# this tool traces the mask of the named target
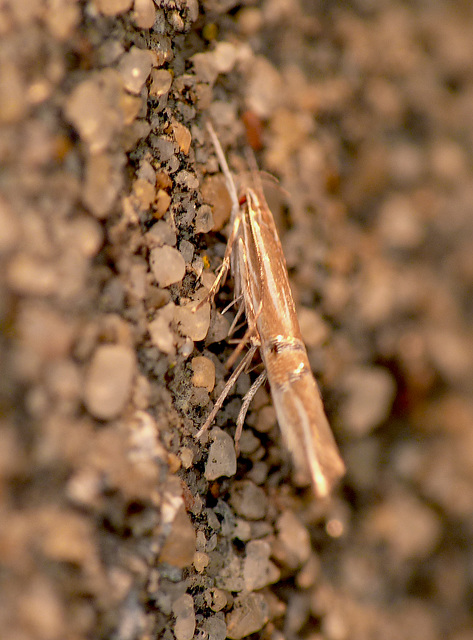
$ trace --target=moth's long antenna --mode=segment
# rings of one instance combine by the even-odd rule
[[[231,221],[234,222],[240,207],[235,183],[227,162],[219,140],[211,123],[207,122],[206,126],[209,133],[210,134],[215,151],[225,178],[227,188],[232,202]]]

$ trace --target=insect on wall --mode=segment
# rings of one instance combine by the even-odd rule
[[[238,417],[235,438],[237,447],[249,405],[261,385],[268,381],[277,418],[285,444],[290,452],[296,471],[311,480],[315,495],[320,498],[326,498],[346,470],[323,409],[320,393],[311,370],[306,350],[303,342],[290,287],[285,259],[272,214],[266,202],[256,169],[251,172],[250,186],[244,186],[238,193],[222,149],[212,125],[208,123],[207,128],[224,174],[232,202],[230,233],[221,269],[207,297],[212,300],[230,270],[234,280],[234,301],[237,308],[236,321],[244,314],[247,324],[247,329],[228,364],[232,365],[243,350],[248,349],[240,359],[208,417],[195,437],[200,438],[213,422],[225,399],[241,373],[246,370],[258,349],[265,368],[255,381],[245,397]]]

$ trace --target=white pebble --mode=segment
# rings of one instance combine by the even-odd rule
[[[175,248],[168,246],[153,248],[150,253],[150,263],[152,272],[157,282],[159,287],[167,287],[181,281],[185,274],[185,262],[180,252]]]

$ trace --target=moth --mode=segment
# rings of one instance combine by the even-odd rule
[[[230,268],[235,284],[234,300],[239,306],[235,321],[244,313],[248,322],[245,335],[227,364],[231,365],[247,343],[250,347],[233,372],[204,424],[195,437],[200,438],[213,421],[234,383],[259,349],[264,368],[244,399],[238,420],[235,441],[239,439],[248,407],[259,387],[268,379],[277,418],[285,444],[291,455],[296,471],[304,477],[311,479],[314,492],[318,498],[328,497],[334,484],[345,474],[345,468],[323,408],[321,396],[310,367],[306,349],[303,342],[290,287],[286,263],[274,220],[263,193],[255,167],[252,173],[251,186],[245,186],[238,193],[219,141],[212,126],[207,125],[232,200],[231,231],[220,271],[209,294],[213,298]]]

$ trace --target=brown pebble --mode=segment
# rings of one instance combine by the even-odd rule
[[[144,211],[148,209],[155,198],[155,188],[149,181],[142,179],[137,179],[133,184],[133,192],[137,199],[141,210]]]
[[[109,146],[117,132],[123,128],[123,116],[120,110],[120,103],[123,90],[121,78],[115,70],[107,69],[90,79],[85,80],[75,87],[66,100],[65,113],[69,121],[74,125],[83,141],[88,147],[89,151],[93,154],[101,152]]]
[[[239,640],[256,632],[262,629],[269,618],[269,607],[263,595],[258,593],[251,593],[240,596],[235,599],[233,610],[227,616],[226,620],[227,626],[227,638],[234,640]]]
[[[212,230],[217,231],[221,230],[230,217],[232,205],[229,193],[226,187],[224,176],[221,174],[216,175],[207,176],[203,182],[202,187],[202,198],[212,207],[213,223]]]
[[[173,122],[173,130],[175,139],[179,147],[180,151],[186,155],[189,153],[190,146],[192,139],[190,131],[185,126],[178,122]]]
[[[20,253],[12,260],[8,266],[7,275],[7,283],[16,293],[31,295],[48,296],[57,290],[59,279],[59,275],[55,264],[41,261],[27,254]]]
[[[127,11],[132,7],[133,0],[94,0],[94,3],[99,11],[103,14],[107,16],[114,16]]]
[[[156,8],[153,0],[134,0],[134,5],[133,18],[135,23],[139,28],[144,29],[150,29],[153,27],[156,17]]]
[[[210,393],[213,389],[215,385],[215,365],[208,357],[200,356],[192,359],[191,365],[194,372],[192,379],[193,386],[206,388]]]
[[[173,522],[171,530],[161,551],[159,558],[160,562],[165,562],[176,567],[183,568],[192,564],[194,558],[196,542],[196,538],[194,528],[185,510],[184,505],[179,509]]]
[[[158,98],[168,93],[171,87],[172,81],[172,76],[171,72],[165,69],[153,69],[151,72],[151,82],[149,91],[151,96]]]
[[[96,350],[86,376],[85,384],[84,399],[85,404],[90,413],[99,419],[110,420],[118,416],[128,402],[131,392],[132,382],[136,367],[135,354],[131,349],[120,345],[103,345]]]
[[[154,217],[159,219],[163,217],[166,212],[169,208],[171,201],[171,196],[167,192],[160,188],[157,192],[155,201],[153,207]]]

